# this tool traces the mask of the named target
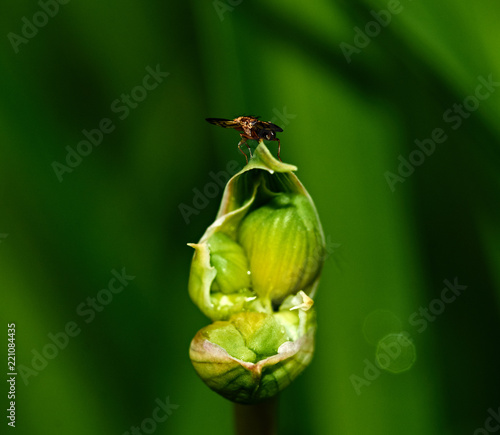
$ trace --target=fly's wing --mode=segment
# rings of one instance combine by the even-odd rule
[[[233,120],[218,118],[206,118],[206,121],[212,124],[220,126],[226,128],[232,128],[236,129],[241,128],[240,123],[237,122]]]
[[[282,128],[270,122],[261,121],[257,121],[254,125],[254,129],[259,130],[264,130],[276,132],[282,132],[283,130]]]
[[[278,126],[272,123],[263,121],[257,121],[253,127],[258,137],[264,139],[269,140],[273,140],[276,136],[276,132],[282,132],[283,130]]]
[[[283,132],[283,129],[275,124],[268,122],[263,123],[266,124],[268,129],[269,129],[275,132]]]

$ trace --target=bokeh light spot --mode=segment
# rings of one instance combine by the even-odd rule
[[[413,342],[408,337],[406,333],[391,333],[382,338],[377,344],[376,355],[377,365],[382,369],[394,373],[400,373],[408,370],[412,367],[416,360],[416,348]]]

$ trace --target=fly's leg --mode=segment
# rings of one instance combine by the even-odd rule
[[[248,163],[248,158],[245,152],[242,150],[241,145],[245,144],[249,151],[250,157],[251,159],[252,157],[251,149],[247,143],[247,138],[246,138],[241,135],[239,135],[243,137],[242,138],[238,145],[238,147],[240,151],[243,155],[245,155],[247,165]]]

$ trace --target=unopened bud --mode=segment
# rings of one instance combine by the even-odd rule
[[[296,294],[300,289],[306,291],[319,275],[323,262],[324,243],[316,214],[309,199],[304,195],[296,193],[280,193],[264,205],[258,208],[245,217],[238,232],[239,241],[245,250],[249,261],[253,289],[260,298],[271,299],[273,304],[279,304],[287,295]]]

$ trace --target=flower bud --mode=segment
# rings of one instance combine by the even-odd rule
[[[252,287],[256,294],[261,298],[270,299],[273,304],[279,304],[286,296],[296,293],[300,290],[306,290],[314,281],[320,272],[324,255],[324,246],[322,242],[322,234],[312,204],[305,195],[294,193],[281,193],[272,198],[269,202],[250,213],[243,219],[238,232],[239,241],[247,254],[251,273]]]
[[[242,248],[227,235],[221,232],[215,232],[206,239],[197,244],[189,244],[196,250],[193,258],[188,288],[192,300],[196,303],[203,313],[213,320],[223,320],[240,311],[253,309],[260,312],[261,302],[257,298],[251,287],[247,258]]]
[[[228,321],[218,321],[200,330],[191,342],[190,355],[195,371],[210,388],[228,399],[242,403],[255,403],[273,396],[292,382],[309,363],[312,358],[314,346],[315,316],[314,311],[308,304],[306,310],[302,305],[294,311],[288,310],[272,314],[245,312],[233,315]],[[302,296],[312,302],[302,291]]]
[[[191,299],[214,323],[200,330],[191,342],[190,355],[195,370],[209,387],[230,400],[243,403],[254,403],[275,395],[289,384],[310,362],[314,350],[315,314],[313,301],[325,256],[325,243],[321,225],[311,198],[293,172],[297,168],[275,160],[261,141],[250,162],[237,174],[228,181],[216,220],[209,226],[198,243],[188,244],[195,249],[191,267],[188,288]]]
[[[210,251],[210,260],[217,273],[212,284],[211,290],[216,291],[220,291],[225,294],[230,294],[240,290],[250,288],[250,273],[247,258],[242,247],[227,235],[221,232],[216,232],[209,238],[208,243]]]

